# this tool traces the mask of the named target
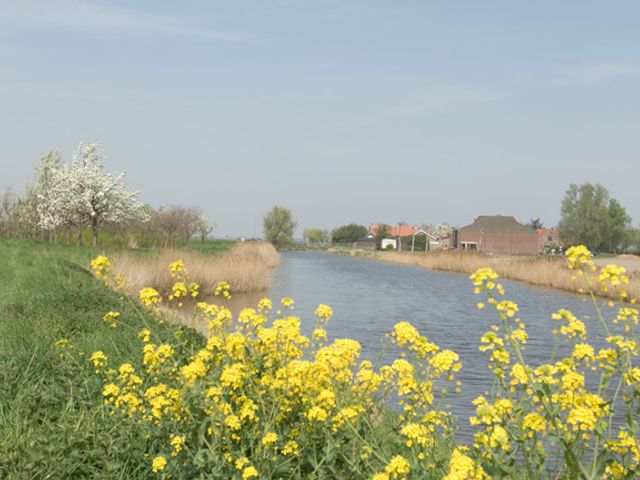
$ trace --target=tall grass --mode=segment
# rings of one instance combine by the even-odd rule
[[[127,290],[134,294],[144,287],[152,287],[165,293],[170,290],[175,280],[170,275],[168,265],[177,259],[183,260],[188,270],[190,281],[198,283],[203,294],[211,294],[219,281],[228,281],[232,292],[237,293],[264,291],[269,287],[273,271],[279,262],[279,255],[271,244],[259,242],[239,243],[226,252],[215,256],[191,250],[162,250],[156,255],[141,256],[130,252],[124,252],[113,256],[114,271],[124,277]]]
[[[461,273],[472,273],[479,268],[490,266],[499,273],[501,277],[524,282],[535,285],[579,293],[586,286],[581,282],[572,281],[573,273],[567,269],[562,257],[511,257],[486,255],[478,252],[452,251],[436,251],[427,253],[378,252],[374,257],[389,262],[420,267],[434,270]],[[632,272],[627,290],[631,298],[640,298],[640,274]],[[617,263],[615,259],[602,259],[601,263]],[[605,292],[600,292],[604,297],[609,295]]]

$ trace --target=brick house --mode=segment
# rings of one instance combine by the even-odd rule
[[[475,219],[473,224],[462,227],[452,232],[451,247],[463,250],[475,250],[486,253],[503,254],[537,254],[539,250],[538,243],[538,232],[521,224],[512,216],[495,215],[497,216],[480,216]]]
[[[556,228],[542,228],[538,230],[538,244],[539,252],[545,253],[554,248],[556,249],[559,247],[564,246],[560,238],[559,230]]]

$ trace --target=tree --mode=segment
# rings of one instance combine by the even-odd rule
[[[388,237],[389,235],[389,229],[388,225],[384,224],[380,224],[382,225],[379,225],[375,236],[374,237],[376,249],[380,250],[381,248],[382,240]]]
[[[201,214],[196,225],[196,231],[200,237],[202,243],[204,243],[206,238],[217,228],[217,224],[213,223],[209,223],[207,219]]]
[[[567,191],[561,205],[561,218],[559,224],[560,235],[566,244],[584,244],[590,249],[596,251],[609,251],[614,252],[620,247],[631,220],[626,211],[617,200],[609,198],[609,194],[605,187],[599,184],[593,185],[588,183],[579,186],[572,183]]]
[[[297,223],[293,219],[290,209],[278,206],[274,206],[263,218],[263,227],[265,239],[270,242],[278,249],[287,248],[293,244],[293,234]]]
[[[359,239],[367,235],[368,229],[364,226],[353,223],[345,225],[335,228],[332,232],[332,243],[351,243],[355,242]]]
[[[535,218],[531,218],[528,223],[524,225],[536,231],[542,228],[544,224],[543,223],[539,217]]]
[[[116,223],[124,221],[143,212],[142,205],[137,199],[139,192],[127,192],[123,179],[126,173],[112,174],[104,170],[102,151],[98,143],[80,143],[74,155],[71,165],[63,167],[58,173],[58,177],[52,188],[53,204],[53,210],[65,221],[73,223],[82,227],[87,226],[91,228],[92,234],[92,245],[97,247],[98,239],[98,230],[106,223]]]
[[[191,237],[202,227],[203,218],[200,210],[196,208],[191,208],[175,205],[161,207],[153,218],[153,224],[158,232],[165,237],[165,245],[169,245],[171,248],[175,248],[177,239],[181,237],[186,245]]]
[[[310,243],[323,244],[327,242],[329,238],[329,234],[327,230],[324,230],[320,228],[311,228],[304,231],[304,238]]]
[[[7,188],[4,193],[0,197],[0,236],[5,237],[9,237],[15,234],[16,229],[14,224],[17,200],[17,198],[11,188]]]
[[[21,212],[24,216],[22,220],[30,225],[30,230],[39,231],[44,240],[52,232],[55,239],[55,230],[64,224],[64,208],[66,204],[59,196],[65,193],[62,189],[58,188],[62,180],[63,168],[60,152],[50,149],[41,159],[40,164],[34,167],[34,182],[27,185],[26,194],[21,204]]]
[[[442,239],[447,237],[453,232],[454,228],[450,225],[446,223],[440,223],[436,228],[434,234],[437,238]]]

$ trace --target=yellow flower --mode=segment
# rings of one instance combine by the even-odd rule
[[[151,334],[151,332],[150,330],[145,328],[138,333],[138,337],[141,338],[144,343],[145,343],[149,342]]]
[[[108,275],[111,264],[109,260],[106,256],[100,255],[93,259],[90,264],[91,268],[95,274],[97,278],[105,278],[105,280]]]
[[[408,447],[412,447],[415,443],[421,446],[426,446],[431,443],[430,438],[429,431],[425,425],[418,424],[414,423],[411,423],[404,426],[401,430],[401,434],[408,438],[406,443]]]
[[[267,298],[262,298],[258,303],[258,310],[265,312],[271,311],[273,307],[271,300]]]
[[[162,299],[158,291],[151,287],[147,287],[140,290],[139,294],[139,298],[142,304],[149,308],[150,308],[156,304],[161,302]]]
[[[333,313],[332,309],[328,306],[323,304],[319,304],[315,311],[315,314],[321,321],[325,322],[329,320],[333,314]]]
[[[400,455],[395,455],[389,462],[385,468],[385,472],[389,477],[394,479],[403,478],[410,472],[410,466],[408,462],[404,457]]]
[[[527,435],[531,437],[535,433],[544,433],[546,430],[546,422],[544,418],[539,414],[534,412],[526,415],[523,420],[523,428],[529,431]]]
[[[173,448],[171,455],[175,457],[176,456],[183,450],[185,442],[186,442],[186,437],[183,435],[176,435],[172,434],[171,437],[170,444]]]
[[[281,305],[286,308],[291,307],[293,307],[294,303],[293,299],[286,297],[281,299]]]
[[[385,473],[377,473],[373,475],[372,480],[389,480],[389,476]]]
[[[111,328],[116,328],[117,324],[114,319],[121,315],[120,314],[119,312],[111,311],[109,312],[103,316],[103,320],[107,323],[110,323]]]
[[[285,455],[298,455],[299,453],[299,446],[297,442],[293,440],[288,440],[282,450],[282,454]]]
[[[278,435],[274,432],[267,432],[263,437],[261,443],[265,446],[267,447],[275,443],[278,439]]]
[[[225,425],[230,429],[234,431],[240,430],[241,428],[241,423],[239,417],[235,415],[230,415],[225,418]]]
[[[595,272],[595,266],[591,260],[592,256],[591,252],[583,245],[579,245],[571,247],[565,252],[565,256],[568,262],[568,267],[571,269],[577,269],[582,270],[586,267]]]
[[[462,365],[459,361],[459,357],[457,353],[456,353],[451,350],[443,350],[433,356],[429,361],[430,365],[435,369],[434,374],[438,377],[443,373],[450,371],[456,372],[460,369]]]
[[[154,457],[152,461],[152,471],[155,473],[159,472],[164,470],[167,464],[167,461],[165,457],[161,455]]]
[[[252,466],[251,466],[244,468],[242,476],[243,480],[247,480],[249,479],[258,477],[258,472],[256,468]]]
[[[173,262],[169,265],[169,267],[172,277],[181,272],[185,272],[185,266],[183,261],[182,260],[178,260]]]
[[[323,422],[327,419],[328,415],[327,411],[321,407],[315,406],[307,411],[305,415],[307,419],[311,422],[315,421],[319,422]]]
[[[443,480],[490,480],[490,478],[480,466],[475,461],[465,454],[462,448],[458,447],[453,452],[449,466],[449,473],[445,476]]]
[[[96,369],[96,371],[99,371],[97,370],[106,366],[108,362],[107,356],[101,351],[96,351],[91,355],[90,359]]]
[[[492,290],[496,287],[494,282],[499,276],[493,269],[489,268],[480,268],[475,271],[469,278],[473,281],[473,285],[477,287],[477,292],[487,289]]]

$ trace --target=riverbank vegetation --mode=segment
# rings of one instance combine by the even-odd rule
[[[239,293],[266,291],[269,286],[272,274],[279,261],[279,254],[271,244],[262,242],[246,242],[236,244],[227,251],[213,256],[205,249],[191,249],[178,251],[167,249],[141,255],[134,251],[124,251],[113,256],[113,271],[122,277],[129,293],[135,295],[144,287],[152,287],[168,295],[175,281],[166,267],[177,258],[190,266],[191,280],[199,285],[199,290],[202,295],[212,295],[220,282],[226,281],[234,292]]]
[[[638,311],[628,305],[602,307],[592,298],[603,331],[587,332],[584,324],[566,309],[554,313],[549,333],[560,347],[546,363],[530,365],[525,350],[528,339],[525,323],[492,268],[480,268],[471,275],[470,287],[479,295],[478,308],[494,309],[496,321],[480,340],[494,384],[490,392],[473,400],[477,410],[471,420],[475,433],[472,445],[457,444],[454,432],[459,421],[448,412],[447,399],[465,387],[455,380],[462,366],[456,352],[440,348],[406,321],[392,326],[385,351],[394,357],[382,363],[360,360],[360,345],[352,339],[330,339],[331,308],[320,304],[316,311],[316,325],[309,337],[301,334],[301,320],[293,315],[294,300],[286,298],[276,303],[265,299],[233,318],[228,309],[201,301],[196,314],[209,325],[207,338],[171,321],[170,310],[157,308],[158,303],[178,308],[183,296],[179,287],[166,296],[149,287],[140,292],[139,301],[125,294],[108,258],[100,256],[91,262],[94,276],[87,270],[87,251],[37,243],[2,241],[0,251],[1,304],[0,315],[0,475],[4,478],[225,478],[240,479],[267,478],[448,479],[566,479],[635,478],[640,472],[637,413],[640,402],[637,331]],[[597,271],[586,248],[573,248],[568,253],[568,267],[591,292],[614,291],[618,299],[628,298],[626,271],[610,266]],[[194,285],[188,262],[174,261],[166,267],[175,285]],[[606,338],[606,347],[598,350],[588,342],[595,336]],[[217,295],[228,296],[227,283],[218,284]]]
[[[563,257],[557,256],[492,256],[474,252],[451,250],[453,251],[435,251],[426,253],[422,252],[418,253],[378,252],[367,254],[367,257],[399,264],[416,266],[434,270],[469,274],[485,266],[490,266],[504,278],[524,282],[535,285],[563,290],[578,293],[586,293],[585,286],[580,282],[575,281],[575,273],[566,267]],[[640,298],[640,257],[633,267],[638,270],[630,270],[629,278],[630,282],[626,287],[630,298]],[[603,266],[609,263],[615,263],[615,259],[598,259],[597,262]],[[612,298],[613,293],[602,291],[598,294],[607,298]],[[626,262],[633,256],[625,256]]]

